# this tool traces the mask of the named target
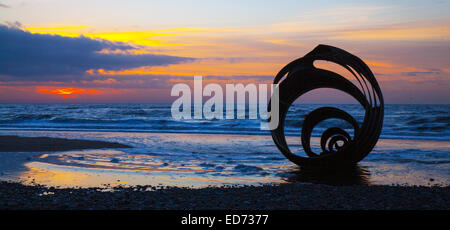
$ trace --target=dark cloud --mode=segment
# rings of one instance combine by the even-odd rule
[[[439,74],[443,71],[438,70],[435,70],[431,71],[419,71],[405,72],[401,73],[407,76],[413,76],[426,75],[435,74]]]
[[[31,78],[42,77],[46,78],[54,76],[68,75],[75,76],[80,74],[84,74],[86,70],[93,69],[119,70],[145,66],[156,66],[174,64],[195,60],[190,58],[163,55],[145,54],[140,55],[124,54],[106,54],[97,52],[105,49],[116,50],[126,50],[135,48],[127,44],[123,43],[112,42],[104,40],[96,40],[81,36],[74,38],[66,37],[55,35],[31,34],[16,27],[11,27],[0,25],[0,75],[7,75],[15,77],[21,77]]]
[[[9,8],[11,7],[2,3],[0,3],[0,7],[5,8]]]

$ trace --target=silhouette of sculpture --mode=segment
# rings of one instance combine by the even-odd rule
[[[293,61],[280,70],[273,82],[279,85],[275,88],[279,94],[279,126],[271,131],[274,142],[283,155],[295,164],[305,167],[318,167],[343,166],[357,163],[370,153],[375,145],[381,132],[384,112],[384,103],[381,90],[373,74],[367,65],[359,58],[341,49],[325,45],[320,45],[303,57]],[[332,107],[322,107],[312,111],[305,118],[302,125],[301,136],[302,147],[308,157],[299,156],[292,153],[287,144],[284,132],[284,121],[290,105],[298,98],[309,91],[320,88],[333,88],[349,94],[361,104],[365,111],[364,120],[361,125],[348,113],[340,109]],[[343,129],[338,127],[327,128],[322,134],[320,141],[322,153],[314,153],[311,149],[310,142],[312,130],[317,124],[327,119],[341,119],[352,125],[354,132],[353,138]],[[355,84],[342,76],[330,71],[314,67],[313,62],[317,60],[329,61],[340,65],[349,71],[356,79]]]

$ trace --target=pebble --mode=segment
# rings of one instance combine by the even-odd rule
[[[27,185],[11,182],[0,182],[0,209],[91,209],[95,210],[100,209],[177,209],[181,210],[206,209],[240,210],[293,209],[329,209],[333,210],[348,209],[369,209],[373,210],[392,209],[412,210],[421,209],[450,210],[450,186],[425,186],[373,185],[337,186],[318,184],[292,183],[256,186],[233,185],[225,186],[212,186],[200,189],[160,186],[141,186],[129,187],[119,186],[107,188],[51,188],[39,185]],[[42,196],[38,194],[52,194]]]

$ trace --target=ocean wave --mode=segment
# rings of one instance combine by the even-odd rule
[[[171,104],[44,104],[0,104],[0,129],[76,130],[87,131],[103,130],[111,131],[166,132],[240,134],[270,135],[269,132],[260,130],[260,120],[224,120],[220,119],[206,120],[189,120],[175,121],[171,116]],[[385,116],[381,138],[414,139],[425,139],[450,140],[450,116],[446,115],[450,113],[450,105],[386,105]],[[323,106],[333,106],[344,110],[351,114],[360,124],[364,118],[364,112],[359,106],[351,105],[294,105],[290,108],[286,121],[285,133],[289,136],[299,136],[303,120],[310,111]],[[337,126],[352,132],[351,125],[342,120],[331,119],[321,123],[314,129],[313,136],[319,136],[328,127]]]

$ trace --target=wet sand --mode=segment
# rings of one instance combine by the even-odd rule
[[[30,137],[8,136],[0,136],[0,152],[31,152],[54,151],[61,151],[74,150],[89,149],[112,148],[131,148],[131,146],[126,145],[118,143],[100,141],[84,140],[68,139],[60,138],[38,137]]]
[[[72,189],[68,188],[62,189],[39,186],[27,186],[16,183],[0,182],[0,209],[80,209],[84,210],[99,209],[126,209],[141,210],[146,209],[187,210],[210,209],[243,210],[293,209],[336,210],[395,210],[399,209],[414,210],[420,209],[449,210],[450,204],[450,187],[384,186],[379,185],[373,186],[335,186],[316,184],[290,184],[234,187],[230,186],[220,187],[211,187],[198,189],[170,187],[137,186],[129,188],[115,187],[111,191],[95,188]]]
[[[450,142],[421,140],[399,140],[381,139],[373,152],[353,169],[339,170],[338,172],[318,171],[310,172],[295,166],[279,153],[270,137],[253,135],[220,135],[190,134],[98,132],[22,131],[2,131],[0,136],[11,136],[16,135],[35,138],[13,138],[24,140],[50,140],[55,143],[77,140],[81,142],[91,142],[83,140],[95,140],[99,147],[111,146],[110,142],[120,143],[134,148],[111,148],[37,152],[33,149],[29,152],[0,152],[0,180],[19,182],[25,184],[37,183],[42,185],[68,188],[79,187],[101,187],[105,185],[116,186],[157,185],[198,188],[227,185],[258,185],[272,183],[285,183],[308,182],[317,184],[340,185],[389,185],[396,184],[408,186],[446,186],[450,185],[448,175],[448,150]],[[78,145],[74,148],[88,147]],[[298,141],[295,136],[291,141]],[[54,145],[58,148],[64,147]]]
[[[370,209],[380,210],[389,209],[435,209],[448,210],[450,206],[450,186],[410,186],[388,185],[371,185],[367,184],[336,186],[323,184],[303,183],[293,179],[293,183],[267,184],[259,186],[220,186],[197,188],[178,187],[144,186],[135,185],[129,186],[114,185],[103,187],[67,188],[44,186],[33,183],[22,184],[15,182],[0,182],[0,209],[166,209],[224,209],[228,210],[247,209]],[[130,146],[117,143],[70,139],[39,137],[0,136],[0,150],[4,164],[4,168],[11,167],[15,170],[29,158],[42,157],[40,151],[58,151],[95,148],[130,148]],[[7,152],[16,152],[14,158]],[[10,163],[11,159],[16,159],[16,164]],[[64,175],[63,179],[69,178]],[[302,177],[305,175],[296,175]]]

